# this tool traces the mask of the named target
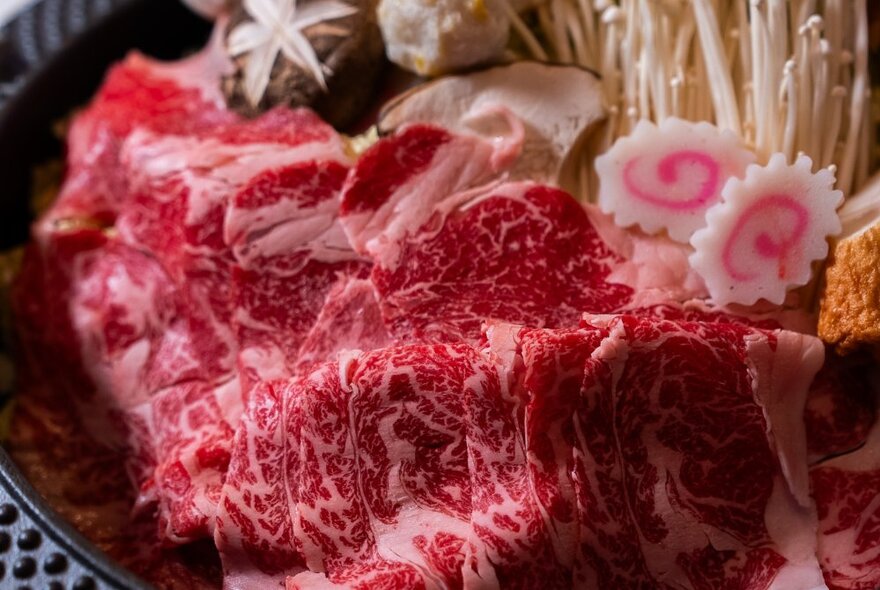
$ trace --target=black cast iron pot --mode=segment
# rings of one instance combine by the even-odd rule
[[[28,239],[31,172],[35,165],[61,155],[62,147],[51,131],[52,123],[86,102],[96,90],[108,66],[134,48],[159,58],[174,58],[205,43],[210,25],[186,10],[178,0],[39,0],[0,31],[0,215],[0,250],[22,244]],[[0,449],[0,589],[88,590],[101,588],[140,589],[148,586],[112,562],[55,513],[21,475],[4,450]]]

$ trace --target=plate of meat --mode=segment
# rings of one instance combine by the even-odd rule
[[[880,200],[869,2],[806,2],[427,0],[42,0],[6,27],[0,44],[0,175],[6,188],[3,266],[4,349],[0,382],[6,390],[0,459],[0,583],[5,587],[262,589],[267,588],[507,588],[863,589],[880,587],[880,426],[876,424]]]

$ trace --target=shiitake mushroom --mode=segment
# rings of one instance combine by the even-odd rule
[[[386,64],[383,40],[376,20],[376,0],[343,0],[359,9],[356,14],[329,22],[319,23],[303,31],[324,68],[327,91],[323,89],[310,73],[279,54],[274,64],[269,84],[259,104],[251,104],[246,95],[243,82],[243,66],[250,57],[246,54],[234,59],[235,72],[223,79],[223,89],[230,108],[250,118],[279,105],[310,107],[329,123],[339,129],[344,129],[357,119],[372,100],[380,75]],[[248,20],[249,16],[241,4],[232,11],[227,31],[234,30],[237,25]],[[300,0],[300,4],[307,5],[308,0]]]

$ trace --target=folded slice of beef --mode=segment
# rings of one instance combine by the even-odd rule
[[[524,330],[519,334],[524,371],[522,377],[523,392],[527,399],[524,418],[524,431],[528,461],[529,480],[543,520],[547,529],[554,532],[552,546],[555,563],[559,564],[559,572],[572,570],[578,538],[577,497],[577,482],[570,476],[575,470],[575,450],[578,446],[576,421],[572,419],[581,405],[585,374],[602,373],[601,362],[591,358],[608,334],[604,328],[588,326],[580,329],[556,330]]]
[[[337,359],[340,353],[351,350],[369,351],[392,344],[392,339],[387,330],[382,316],[374,286],[370,280],[349,275],[340,279],[327,295],[325,303],[309,332],[303,341],[297,354],[295,372],[307,371],[311,367],[324,362]]]
[[[530,183],[504,184],[474,200],[449,211],[442,219],[435,219],[398,242],[399,260],[392,266],[378,261],[371,274],[382,300],[383,310],[394,334],[411,334],[417,337],[438,340],[446,338],[475,340],[479,335],[482,320],[493,319],[539,327],[576,326],[583,311],[602,313],[618,310],[628,302],[632,293],[628,288],[610,284],[605,280],[615,259],[596,234],[581,206],[569,195],[559,190]]]
[[[440,203],[465,199],[469,190],[498,180],[519,154],[522,143],[514,138],[511,142],[492,142],[475,135],[456,134],[434,126],[418,124],[408,126],[389,137],[381,140],[360,157],[346,184],[341,210],[345,229],[351,244],[357,251],[392,264],[397,251],[395,243],[436,216]]]
[[[287,381],[265,382],[252,388],[246,409],[235,435],[230,466],[226,476],[216,518],[215,543],[222,557],[225,587],[243,589],[271,587],[288,574],[304,571],[305,565],[300,548],[302,543],[294,535],[294,513],[300,475],[299,433],[301,428],[301,393],[307,386],[307,376],[301,376]]]
[[[832,457],[860,449],[865,444],[877,418],[877,402],[873,383],[875,370],[870,359],[855,357],[839,357],[832,351],[828,351],[825,363],[811,386],[804,416],[806,428],[810,463],[817,464]]]
[[[19,390],[14,421],[5,445],[21,469],[51,505],[110,556],[149,581],[168,588],[213,588],[219,572],[207,558],[200,567],[191,569],[189,559],[176,552],[164,550],[153,509],[132,517],[132,507],[138,492],[131,480],[142,481],[151,475],[155,465],[152,442],[141,421],[127,419],[127,410],[141,402],[149,385],[174,383],[175,365],[185,378],[189,365],[173,362],[187,354],[173,308],[177,305],[157,262],[97,229],[85,228],[53,233],[44,243],[45,249],[31,248],[13,295],[22,355],[16,371]],[[100,310],[94,307],[104,295]],[[114,396],[110,386],[120,388]],[[169,354],[178,348],[181,356]]]
[[[561,362],[547,367],[543,375],[529,370],[524,357],[527,337],[532,330],[506,324],[494,324],[488,327],[488,355],[497,369],[497,386],[486,389],[484,396],[470,391],[466,396],[467,440],[473,493],[471,523],[470,550],[464,573],[465,588],[572,588],[571,566],[575,537],[572,525],[576,525],[570,473],[573,440],[549,438],[571,428],[571,412],[563,416],[567,409],[577,406],[585,360],[602,340],[601,330],[546,330],[559,345],[551,354]],[[548,419],[540,426],[532,420],[530,408]],[[531,397],[533,387],[539,388],[536,399]]]
[[[287,579],[287,587],[512,588],[786,588],[807,590],[821,584],[815,541],[816,513],[808,494],[806,440],[799,414],[824,353],[817,339],[781,330],[767,330],[729,323],[673,321],[620,315],[590,317],[581,328],[527,328],[495,322],[486,326],[487,346],[482,352],[465,343],[394,345],[369,352],[349,352],[283,384],[266,383],[252,400],[237,437],[217,531],[229,588],[253,588]]]
[[[290,584],[307,586],[317,582],[310,572],[323,574],[326,582],[352,588],[395,587],[461,587],[471,509],[471,496],[463,401],[470,391],[482,399],[484,388],[498,387],[491,368],[471,346],[463,345],[399,345],[368,352],[342,353],[339,360],[321,365],[306,377],[296,377],[282,386],[268,384],[258,389],[262,398],[252,398],[237,437],[216,534],[231,588],[251,588],[291,575]]]
[[[649,236],[629,236],[591,206],[583,206],[561,190],[528,182],[505,182],[506,170],[515,163],[519,148],[514,135],[495,142],[480,136],[454,133],[426,125],[410,125],[379,141],[359,159],[344,186],[340,219],[354,248],[374,261],[371,277],[391,337],[432,341],[480,340],[480,323],[492,319],[539,327],[575,327],[582,312],[607,313],[625,310],[657,317],[709,319],[775,327],[782,321],[786,327],[802,328],[794,314],[771,314],[745,309],[738,320],[731,310],[716,310],[693,298],[705,293],[699,281],[688,274],[686,248]]]
[[[102,86],[88,107],[74,116],[67,137],[67,168],[64,186],[53,208],[36,226],[37,237],[52,231],[55,224],[68,219],[87,219],[107,225],[112,224],[120,210],[126,194],[127,179],[120,163],[120,151],[125,140],[136,129],[144,128],[155,132],[186,136],[209,133],[215,126],[237,120],[237,116],[227,109],[219,84],[221,76],[231,66],[221,44],[221,35],[217,34],[212,42],[200,53],[183,61],[170,63],[154,61],[138,53],[132,53],[123,61],[110,69]]]
[[[859,590],[880,587],[880,495],[880,423],[875,422],[867,437],[862,440],[861,446],[852,452],[831,458],[814,466],[810,473],[811,486],[819,514],[818,555],[827,586],[832,590]]]
[[[185,300],[202,319],[194,337],[217,344],[215,353],[200,359],[208,368],[202,382],[171,390],[163,395],[189,397],[196,391],[215,408],[215,421],[189,427],[198,436],[192,441],[183,427],[168,434],[178,441],[157,442],[158,460],[154,489],[160,506],[167,506],[168,538],[180,542],[212,535],[213,514],[225,470],[223,461],[210,465],[193,457],[201,439],[213,452],[227,455],[245,396],[256,379],[290,376],[301,342],[313,324],[333,283],[362,265],[348,246],[336,219],[339,189],[346,174],[348,158],[338,135],[309,111],[278,109],[252,121],[217,126],[208,134],[192,138],[138,131],[127,141],[122,157],[129,169],[129,198],[116,223],[122,240],[153,254],[168,271]],[[152,419],[151,432],[166,432],[163,422],[181,422],[183,416],[170,415],[154,403],[144,414]],[[163,455],[162,448],[181,453],[187,448],[187,458]],[[170,409],[185,412],[185,405],[169,404]]]
[[[201,381],[184,382],[155,393],[148,402],[125,414],[126,423],[138,434],[132,444],[133,458],[146,451],[156,459],[148,472],[139,474],[140,494],[137,502],[150,510],[156,504],[158,527],[162,538],[171,543],[186,543],[198,538],[210,538],[213,533],[213,519],[231,456],[231,442],[243,411],[243,402],[238,381],[234,377],[225,383],[211,384]]]
[[[801,417],[810,381],[822,363],[823,351],[817,339],[785,331],[765,332],[728,324],[673,323],[623,317],[610,321],[598,317],[593,323],[610,329],[610,336],[594,354],[608,369],[597,376],[585,375],[585,404],[577,419],[584,450],[580,494],[585,526],[581,529],[582,557],[574,569],[580,583],[629,587],[670,584],[693,588],[813,588],[822,583],[815,557],[814,518],[805,477],[806,445]]]
[[[69,232],[59,231],[45,237],[43,250],[29,256],[23,277],[35,276],[18,284],[16,295],[23,349],[30,359],[28,372],[72,407],[76,424],[94,443],[125,457],[129,474],[140,494],[140,504],[158,502],[160,526],[168,539],[178,540],[180,530],[205,535],[204,522],[191,521],[191,514],[205,509],[204,497],[219,490],[218,474],[223,472],[222,460],[207,458],[228,442],[242,405],[236,380],[213,384],[210,364],[204,360],[216,358],[214,342],[197,334],[203,324],[175,283],[155,258],[98,229],[82,229]],[[35,294],[41,294],[46,307],[32,310]],[[189,524],[177,526],[177,515]],[[193,481],[186,483],[183,478],[191,474]],[[21,320],[34,316],[33,324]]]
[[[351,250],[338,219],[340,191],[348,170],[340,146],[317,145],[305,160],[267,171],[255,177],[232,198],[226,213],[225,232],[235,258],[232,276],[233,320],[239,345],[239,366],[243,383],[267,379],[290,378],[300,361],[300,351],[321,314],[335,313],[324,306],[340,306],[334,298],[345,294],[330,291],[344,289],[345,284],[369,273],[369,263]]]
[[[283,293],[276,284],[283,278],[310,277],[309,269],[302,268],[323,253],[317,242],[323,238],[320,231],[332,228],[338,188],[345,174],[347,158],[338,135],[311,112],[279,109],[252,121],[216,126],[208,136],[186,137],[139,131],[127,140],[121,157],[128,170],[129,195],[115,225],[123,240],[156,256],[196,308],[208,312],[203,330],[215,342],[224,343],[227,349],[214,355],[214,377],[224,380],[235,370],[240,340],[249,343],[247,319],[260,312],[269,316]],[[335,277],[314,279],[318,286],[283,290],[287,302],[298,296],[309,300],[315,290],[320,301]],[[260,259],[261,247],[276,247],[281,257],[272,268],[252,277],[250,266],[268,262]],[[275,281],[275,293],[264,293],[262,300],[252,291],[273,286],[251,283],[288,271]],[[288,315],[309,326],[318,310],[291,309]],[[300,251],[290,251],[283,239],[300,241]],[[301,233],[304,225],[311,223],[317,233]],[[265,332],[282,326],[260,324]],[[287,227],[298,216],[301,227]],[[275,219],[273,215],[294,216]]]
[[[330,582],[351,588],[424,586],[434,576],[431,587],[453,583],[458,570],[452,567],[451,580],[442,580],[443,569],[432,568],[435,555],[423,549],[439,534],[452,534],[460,551],[467,520],[461,518],[460,504],[467,501],[467,465],[455,397],[456,386],[445,387],[445,366],[462,353],[438,347],[427,351],[424,347],[408,346],[354,355],[327,366],[323,384],[303,392],[300,444],[301,473],[293,530],[302,543],[302,552],[309,570],[324,573]],[[468,367],[463,366],[458,374],[468,375]]]
[[[147,401],[155,392],[183,382],[206,378],[206,371],[201,359],[212,357],[216,351],[211,343],[195,336],[199,323],[174,283],[155,258],[122,242],[118,237],[98,228],[57,230],[46,236],[41,248],[35,247],[29,251],[13,295],[23,353],[35,375],[73,404],[82,407],[82,420],[86,430],[103,443],[118,446],[125,435],[124,429],[116,427],[119,415]]]
[[[667,321],[623,316],[596,317],[581,330],[490,329],[490,344],[505,366],[519,367],[518,385],[521,422],[506,432],[520,432],[522,452],[495,456],[502,473],[520,475],[494,483],[488,528],[474,528],[502,587],[530,587],[529,572],[541,571],[542,587],[614,588],[812,588],[822,583],[815,557],[815,517],[807,496],[805,439],[797,408],[803,408],[809,382],[822,361],[822,347],[815,339],[783,331],[768,332],[735,325]],[[543,530],[551,532],[545,543],[528,545],[523,534]],[[525,489],[525,497],[510,501],[510,489]],[[518,520],[529,514],[529,499],[537,507],[529,521]],[[538,559],[539,550],[551,548],[551,555]],[[504,481],[519,482],[505,488]]]
[[[212,536],[213,515],[251,375],[266,367],[285,377],[290,375],[300,348],[321,310],[332,286],[350,274],[364,273],[365,263],[350,249],[337,219],[339,192],[350,161],[340,136],[309,110],[278,109],[248,122],[227,115],[212,117],[210,107],[196,102],[202,78],[189,76],[186,64],[167,67],[134,58],[111,77],[83,119],[84,137],[73,132],[72,143],[93,141],[89,133],[112,133],[112,145],[100,146],[100,157],[76,159],[83,174],[99,174],[108,166],[122,181],[109,188],[95,184],[96,194],[61,199],[36,227],[40,238],[29,255],[19,294],[25,348],[52,385],[89,410],[80,413],[89,433],[114,449],[129,448],[129,470],[140,493],[139,509],[157,511],[162,538],[178,544]],[[50,371],[41,350],[55,351]],[[105,188],[112,193],[112,208],[101,193]]]
[[[504,169],[516,158],[508,143],[499,147],[483,138],[454,134],[426,125],[413,125],[380,142],[363,155],[348,178],[343,192],[342,221],[353,247],[373,258],[372,278],[385,319],[393,338],[435,341],[479,340],[481,322],[490,318],[536,326],[575,326],[583,312],[613,312],[630,302],[632,290],[606,281],[614,265],[621,261],[600,239],[584,209],[568,193],[532,183],[503,183]]]

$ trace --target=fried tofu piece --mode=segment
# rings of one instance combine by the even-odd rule
[[[832,249],[825,271],[825,284],[821,298],[818,331],[820,338],[828,344],[835,346],[838,352],[845,354],[861,347],[876,347],[880,353],[880,176],[873,178],[859,194],[851,198],[840,211],[843,228],[843,235]]]
[[[861,233],[841,241],[836,246],[826,268],[826,283],[820,306],[819,335],[826,343],[836,346],[839,353],[847,353],[862,345],[880,346],[880,222]]]

